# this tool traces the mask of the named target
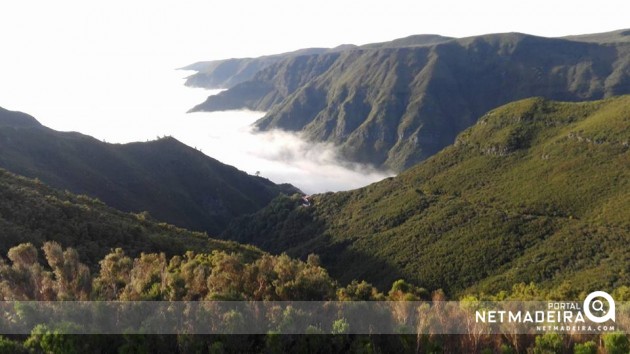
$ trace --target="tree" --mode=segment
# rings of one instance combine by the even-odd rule
[[[65,354],[76,353],[85,351],[85,346],[89,345],[89,341],[85,341],[81,336],[75,335],[61,334],[59,329],[51,329],[44,325],[37,325],[32,331],[29,337],[25,342],[25,347],[46,353]],[[76,325],[65,324],[61,324],[61,331],[72,332]]]
[[[533,354],[553,354],[562,353],[563,346],[563,342],[562,338],[559,334],[555,333],[548,333],[541,336],[540,335],[535,338],[535,345],[533,349]]]
[[[8,265],[4,259],[0,259],[0,292],[4,300],[53,300],[57,298],[53,287],[52,273],[44,270],[38,262],[38,253],[36,248],[30,243],[26,243],[11,248],[8,252],[8,257],[12,264]]]
[[[243,300],[243,279],[242,279],[244,267],[242,259],[235,254],[227,254],[223,252],[213,252],[212,257],[212,269],[210,275],[207,280],[207,286],[209,290],[209,298],[215,300]]]
[[[134,260],[133,267],[130,272],[130,277],[129,282],[120,296],[121,300],[128,300],[132,301],[145,300],[162,300],[166,287],[166,257],[164,253],[156,254],[148,254],[142,253],[140,257]]]
[[[197,301],[202,300],[207,297],[209,292],[207,280],[211,273],[212,269],[212,261],[210,256],[205,254],[196,254],[189,250],[176,266],[175,261],[181,257],[174,257],[169,264],[170,276],[172,277],[169,281],[169,287],[177,287],[174,281],[176,276],[180,277],[183,284],[178,291],[182,291],[182,297],[175,297],[178,299],[193,301]],[[172,291],[176,291],[174,288]]]
[[[310,256],[307,263],[290,258],[285,254],[278,256],[265,255],[251,264],[246,266],[243,275],[245,279],[244,290],[247,296],[255,300],[274,300],[278,301],[295,300],[326,300],[335,298],[336,285],[325,269],[319,266],[319,262],[315,256]]]
[[[574,354],[597,354],[597,344],[592,341],[588,341],[584,343],[579,343],[575,344],[573,351]]]
[[[11,340],[4,337],[0,336],[0,353],[5,353],[26,354],[30,352],[20,343],[16,341]]]
[[[429,294],[425,289],[417,287],[406,282],[402,278],[393,283],[391,288],[388,294],[388,299],[392,301],[416,301],[425,300],[429,298]]]
[[[365,281],[358,282],[357,280],[354,280],[344,288],[337,289],[337,298],[342,301],[367,301],[384,300],[385,296],[369,283]]]
[[[79,256],[76,250],[68,247],[64,252],[61,246],[55,242],[46,242],[42,248],[44,251],[46,259],[52,270],[54,275],[54,288],[57,294],[57,300],[88,300],[91,292],[91,279],[90,272],[87,266],[79,262]]]
[[[602,335],[602,337],[607,354],[626,354],[630,352],[630,344],[627,336],[623,333],[609,333]]]
[[[113,300],[118,299],[123,290],[130,281],[130,274],[133,267],[133,261],[125,255],[124,251],[120,248],[116,248],[114,251],[106,255],[104,259],[99,262],[100,266],[100,271],[98,277],[94,278],[93,287],[96,298],[102,300]]]

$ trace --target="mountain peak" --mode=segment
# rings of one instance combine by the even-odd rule
[[[17,127],[21,128],[26,127],[40,127],[41,125],[35,118],[27,114],[21,112],[15,111],[11,111],[0,107],[0,127]]]
[[[122,211],[135,212],[148,211],[156,218],[181,227],[217,234],[225,228],[231,219],[242,214],[256,211],[281,193],[291,194],[299,191],[291,186],[278,186],[269,181],[248,174],[205,155],[200,151],[188,146],[169,136],[152,141],[123,144],[108,144],[82,134],[55,131],[39,124],[34,118],[22,113],[0,110],[0,167],[27,177],[40,179],[53,187],[99,198],[105,203]]]

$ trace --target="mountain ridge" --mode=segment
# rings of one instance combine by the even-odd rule
[[[0,114],[0,167],[27,177],[38,178],[54,187],[96,197],[115,208],[135,212],[148,211],[157,218],[182,227],[219,234],[233,217],[255,211],[265,205],[280,193],[294,194],[298,189],[289,185],[277,185],[263,178],[249,175],[231,166],[226,165],[170,137],[144,143],[109,144],[79,133],[54,131],[38,123],[34,118],[24,114],[2,110]]]
[[[342,44],[332,48],[308,48],[277,54],[256,57],[234,58],[197,62],[180,68],[180,70],[192,70],[198,72],[187,77],[185,85],[191,87],[199,87],[209,89],[224,89],[231,88],[240,83],[252,79],[257,72],[273,64],[286,59],[301,56],[305,56],[339,52],[356,49],[370,49],[386,47],[413,46],[429,45],[454,39],[450,37],[431,34],[423,34],[421,35],[413,35],[387,42],[371,43],[359,46],[352,44]]]
[[[240,253],[250,259],[260,256],[264,253],[254,247],[209,238],[206,234],[185,230],[152,219],[145,213],[135,214],[122,212],[106,205],[102,202],[88,196],[57,190],[39,181],[17,175],[0,168],[0,226],[3,233],[0,242],[0,252],[6,254],[9,249],[21,243],[30,243],[39,248],[45,241],[55,241],[66,247],[73,247],[79,251],[82,261],[95,268],[99,259],[115,248],[124,248],[128,254],[137,255],[143,252],[163,252],[169,255],[183,254],[188,251],[199,252],[208,252],[215,250]]]
[[[314,55],[345,50],[355,47],[354,45],[341,45],[334,48],[307,48],[285,53],[257,57],[239,58],[233,58],[209,61],[203,61],[194,63],[181,68],[179,70],[192,70],[198,72],[187,77],[185,83],[186,86],[210,89],[224,89],[233,87],[242,82],[250,80],[257,72],[269,66],[285,59],[302,56]]]
[[[627,29],[623,29],[600,33],[593,34],[579,35],[563,37],[564,38],[577,41],[581,41],[602,43],[623,42],[630,42],[630,30],[628,27]]]
[[[303,57],[286,59],[262,69],[251,79],[209,98],[191,111],[207,111],[246,108],[268,112],[254,125],[261,130],[278,129],[301,132],[307,139],[334,143],[348,160],[373,165],[377,167],[401,171],[432,155],[454,141],[457,134],[471,125],[488,110],[511,101],[536,96],[569,101],[594,100],[630,92],[630,44],[622,42],[602,43],[540,37],[518,33],[503,33],[439,41],[435,44],[367,49],[360,47],[336,53],[325,53]]]

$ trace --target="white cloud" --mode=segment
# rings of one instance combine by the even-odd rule
[[[176,138],[200,149],[205,153],[225,163],[233,165],[251,174],[257,173],[278,183],[292,183],[308,194],[352,189],[360,187],[393,175],[391,172],[377,170],[368,166],[345,161],[340,157],[336,148],[332,144],[311,142],[303,139],[301,134],[276,130],[265,132],[255,132],[251,124],[261,117],[264,113],[245,111],[230,111],[232,112],[194,113],[188,119],[188,128],[174,134]]]
[[[300,134],[276,130],[267,132],[261,132],[253,133],[250,129],[249,133],[260,147],[247,152],[252,156],[276,164],[278,168],[269,170],[269,177],[275,180],[283,180],[290,181],[310,193],[314,192],[337,191],[357,188],[393,175],[393,172],[380,171],[366,165],[349,163],[339,156],[338,150],[331,144],[307,141]]]
[[[466,36],[494,32],[516,31],[549,36],[605,31],[627,27],[627,15],[630,11],[630,2],[613,0],[591,1],[551,1],[535,0],[519,3],[491,0],[469,2],[453,0],[436,1],[394,0],[386,2],[373,0],[361,2],[324,0],[308,5],[286,0],[255,1],[151,0],[94,2],[79,0],[23,0],[0,2],[0,34],[3,50],[0,60],[0,106],[30,113],[47,125],[60,130],[74,130],[112,142],[142,141],[164,135],[173,135],[217,158],[252,173],[258,171],[275,181],[289,181],[308,191],[338,190],[360,186],[388,175],[360,166],[344,166],[331,146],[307,143],[299,137],[278,132],[255,136],[245,130],[245,121],[257,117],[239,113],[198,114],[185,116],[184,112],[204,99],[206,92],[184,89],[181,85],[182,74],[171,70],[199,60],[269,54],[313,46],[334,46],[345,43],[359,44],[388,40],[413,34],[432,33],[454,36]],[[234,123],[239,135],[230,129]]]
[[[42,78],[48,78],[32,87],[23,81],[24,72],[9,73],[2,79],[15,82],[4,90],[0,86],[0,106],[27,112],[51,128],[64,131],[77,131],[111,143],[121,143],[150,140],[166,135],[173,136],[187,145],[199,149],[207,155],[252,174],[257,172],[275,182],[293,184],[307,193],[345,190],[360,187],[390,175],[360,165],[344,164],[331,145],[307,142],[297,134],[278,131],[254,134],[250,125],[262,116],[263,112],[240,111],[185,114],[187,110],[204,100],[209,95],[221,92],[217,90],[190,89],[183,85],[183,80],[190,72],[178,71],[152,63],[136,66],[136,71],[114,70],[122,64],[118,62],[115,66],[83,72],[78,72],[72,68],[59,67],[52,73],[42,72]],[[95,80],[101,85],[89,85]]]

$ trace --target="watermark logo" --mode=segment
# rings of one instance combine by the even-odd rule
[[[583,303],[583,309],[584,313],[589,320],[595,323],[603,323],[611,320],[615,323],[615,302],[611,295],[603,291],[596,291],[589,294],[585,299]],[[607,303],[608,305],[607,309],[599,298],[603,298]],[[592,310],[601,315],[597,315],[592,312]]]
[[[542,332],[549,331],[562,332],[569,331],[581,333],[598,333],[616,330],[616,304],[611,295],[603,291],[594,291],[586,296],[583,302],[576,302],[572,301],[562,302],[555,301],[549,302],[500,302],[485,308],[478,309],[475,314],[475,323],[494,324],[502,325],[511,324],[523,326],[519,331],[526,331],[527,327],[535,326],[535,332]]]

